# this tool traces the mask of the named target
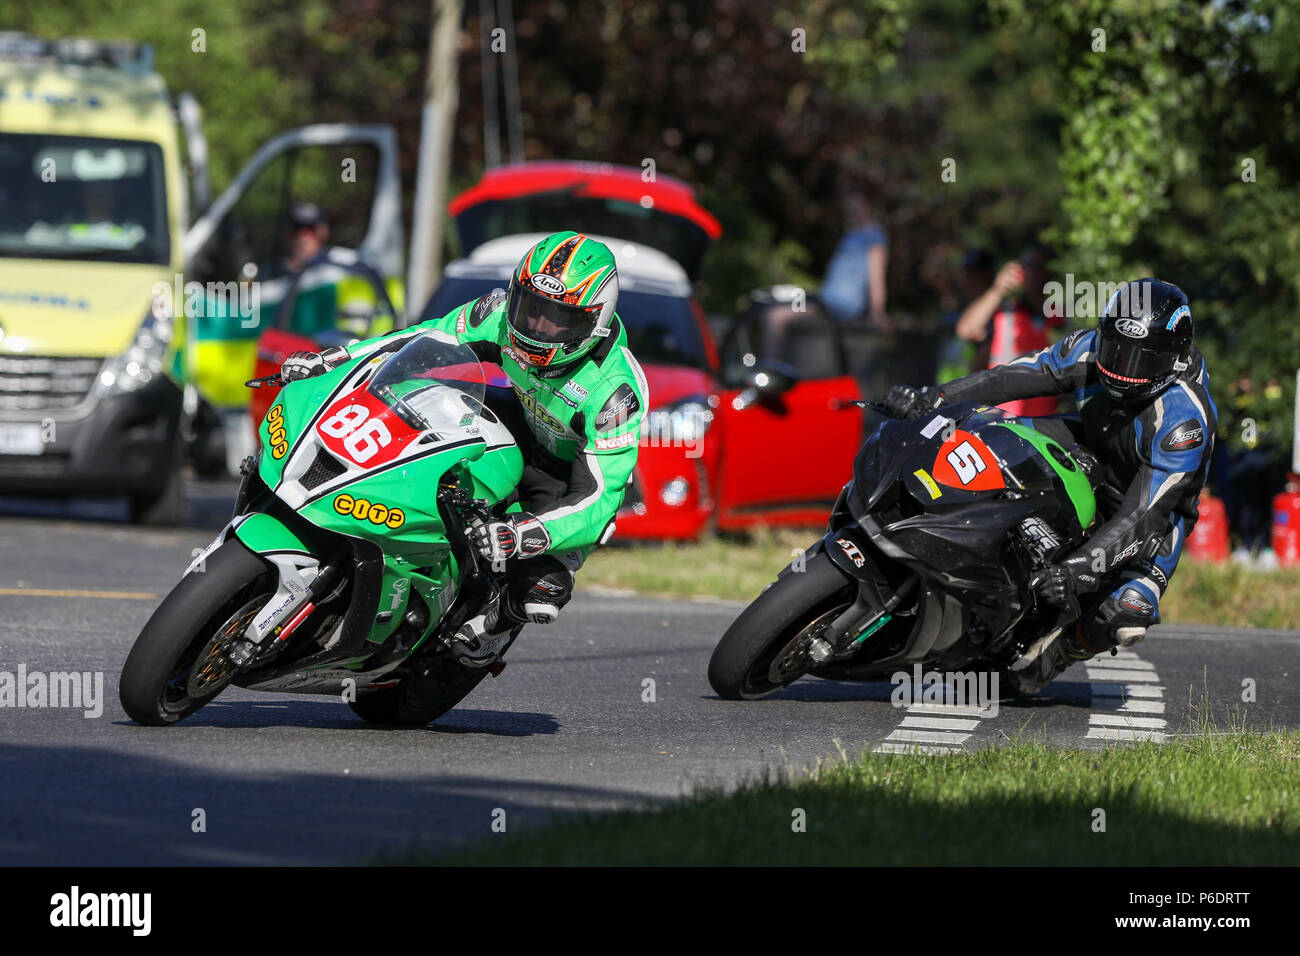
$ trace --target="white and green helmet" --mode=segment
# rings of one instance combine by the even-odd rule
[[[568,231],[552,234],[533,245],[521,259],[512,276],[506,306],[511,342],[521,358],[536,368],[567,364],[589,353],[599,339],[609,335],[619,291],[615,257],[605,244],[579,233]]]

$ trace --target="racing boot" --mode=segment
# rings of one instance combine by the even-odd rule
[[[1074,662],[1090,659],[1095,653],[1084,647],[1074,634],[1067,635],[1062,628],[1056,628],[1033,643],[1025,651],[1010,667],[1006,675],[1013,691],[1021,695],[1037,695],[1057,676]]]
[[[469,667],[484,667],[492,663],[504,649],[518,623],[511,620],[502,610],[503,602],[499,593],[485,611],[465,622],[452,638],[451,652],[462,665]]]

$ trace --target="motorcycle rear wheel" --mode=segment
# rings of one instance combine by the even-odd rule
[[[349,701],[350,708],[366,722],[386,726],[423,726],[443,716],[459,704],[490,672],[488,668],[468,668],[455,660],[447,652],[420,664],[421,676],[407,674],[400,683],[373,691],[359,691],[356,701]]]
[[[767,588],[733,622],[713,652],[708,669],[709,683],[722,699],[754,701],[793,683],[817,666],[805,654],[807,646],[842,611],[853,604],[856,588],[821,550],[808,559],[804,571],[792,571]]]

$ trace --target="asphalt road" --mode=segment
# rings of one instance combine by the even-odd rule
[[[594,810],[642,804],[786,767],[799,768],[845,752],[918,746],[969,750],[1028,733],[1063,745],[1101,747],[1113,740],[1151,735],[1170,740],[1207,709],[1222,729],[1237,720],[1259,728],[1300,725],[1300,633],[1161,627],[1131,653],[1072,668],[1037,699],[967,712],[959,708],[893,706],[891,684],[844,684],[807,679],[760,703],[727,703],[716,699],[705,678],[709,652],[741,605],[658,601],[580,593],[555,626],[525,631],[500,678],[488,680],[458,709],[430,728],[373,730],[335,698],[228,691],[189,721],[168,729],[141,728],[127,720],[117,701],[117,676],[129,647],[152,610],[228,514],[230,485],[192,485],[190,526],[165,532],[131,528],[114,504],[59,507],[0,500],[0,673],[78,671],[102,674],[102,715],[66,708],[0,708],[0,864],[307,864],[368,862],[491,835],[495,810],[512,830],[557,811]]]

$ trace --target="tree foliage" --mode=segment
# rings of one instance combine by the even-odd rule
[[[1150,273],[1176,282],[1188,292],[1221,417],[1220,434],[1235,444],[1255,429],[1282,456],[1289,452],[1296,369],[1300,362],[1300,14],[1292,0],[1231,0],[1195,4],[1173,0],[1081,0],[1067,5],[1038,0],[998,0],[996,13],[1007,25],[1049,25],[1054,32],[1064,125],[1061,177],[1066,194],[1052,234],[1061,245],[1059,267],[1083,279],[1114,281]],[[1105,52],[1093,51],[1097,29],[1104,30]]]
[[[1044,232],[1058,247],[1057,271],[1100,282],[1151,273],[1176,281],[1190,293],[1222,410],[1239,406],[1228,383],[1279,381],[1264,422],[1279,437],[1290,435],[1288,409],[1300,347],[1300,124],[1300,21],[1294,0],[989,0],[718,0],[705,4],[674,0],[515,0],[513,43],[518,59],[527,159],[575,158],[654,166],[694,184],[727,233],[707,258],[700,292],[711,310],[730,311],[753,286],[788,280],[814,287],[843,229],[840,198],[847,187],[872,195],[891,238],[890,311],[931,317],[958,304],[954,267],[964,246],[984,245],[1005,256]],[[44,34],[129,37],[155,44],[159,68],[173,90],[191,89],[204,105],[216,185],[225,184],[258,144],[283,127],[318,121],[365,120],[397,125],[408,207],[413,184],[431,10],[430,0],[158,0],[146,5],[117,0],[10,0],[6,25]],[[484,159],[479,4],[466,2],[452,188],[467,186],[482,173]],[[197,29],[205,31],[205,51],[193,50]],[[952,160],[955,178],[942,178],[944,160]]]

